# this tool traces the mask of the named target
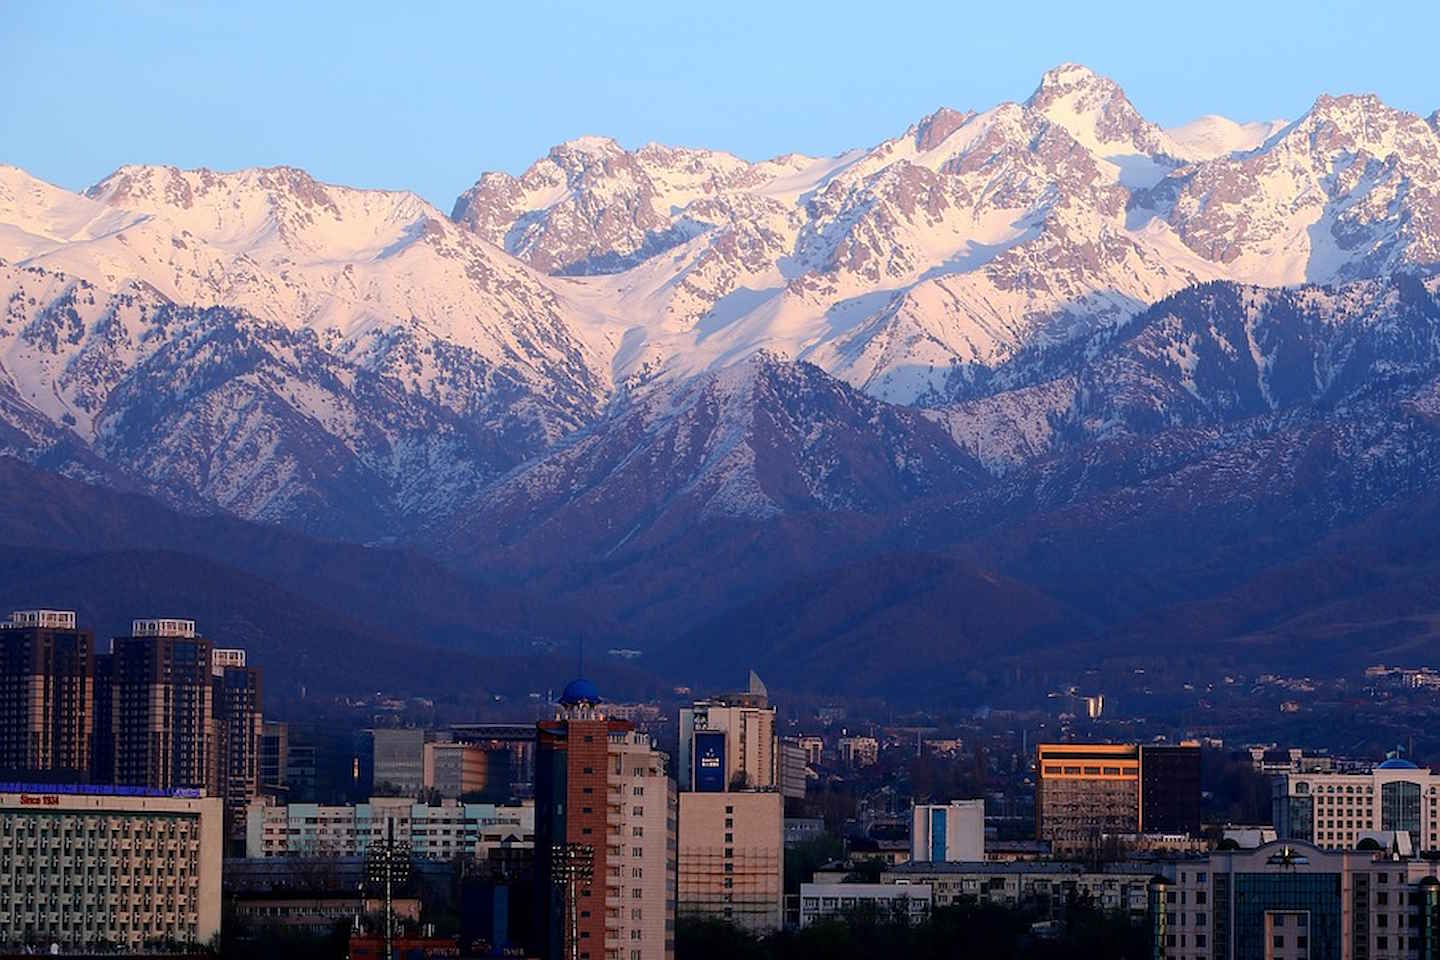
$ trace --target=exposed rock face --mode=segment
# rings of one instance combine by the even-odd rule
[[[8,306],[0,341],[4,450],[79,475],[156,490],[171,500],[351,535],[415,535],[507,486],[558,452],[590,448],[649,403],[677,403],[761,352],[763,369],[808,371],[745,381],[796,385],[823,372],[860,391],[903,434],[937,427],[887,404],[932,408],[970,458],[1005,476],[1081,443],[1110,442],[1119,432],[1213,428],[1207,416],[1278,416],[1294,387],[1286,358],[1298,350],[1321,370],[1329,361],[1265,322],[1237,329],[1229,306],[1223,334],[1188,326],[1161,350],[1194,384],[1134,356],[1100,372],[1072,352],[1115,350],[1137,314],[1184,290],[1224,281],[1294,325],[1309,314],[1265,289],[1308,282],[1351,283],[1345,297],[1368,304],[1365,282],[1398,283],[1440,264],[1440,137],[1436,121],[1393,110],[1371,97],[1323,97],[1296,122],[1242,125],[1212,117],[1169,134],[1144,119],[1115,82],[1070,63],[1047,73],[1029,99],[977,112],[940,109],[889,141],[826,159],[789,155],[754,163],[722,152],[584,138],[558,146],[519,177],[487,173],[457,201],[450,219],[413,194],[326,185],[291,167],[219,172],[126,166],[79,196],[0,167],[0,286]],[[817,509],[866,511],[925,490],[894,484],[814,487]],[[1212,383],[1202,353],[1256,358],[1257,379],[1233,368]],[[811,501],[779,494],[777,467],[753,499],[785,515]],[[655,490],[708,488],[679,465]],[[758,393],[779,407],[804,403],[778,386]],[[710,496],[691,502],[710,516],[732,500]],[[1339,318],[1359,310],[1348,300],[1327,308]],[[1377,299],[1363,314],[1380,318],[1389,307]]]

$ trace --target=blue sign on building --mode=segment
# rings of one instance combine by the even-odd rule
[[[693,779],[695,790],[699,792],[724,792],[726,785],[726,735],[724,731],[696,731],[694,738],[694,775]]]

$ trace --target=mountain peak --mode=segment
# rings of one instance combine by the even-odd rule
[[[583,135],[563,142],[550,150],[552,154],[559,152],[579,153],[591,155],[603,155],[627,152],[613,137],[594,135]]]
[[[1083,87],[1099,87],[1114,88],[1118,86],[1112,80],[1079,63],[1067,62],[1052,68],[1044,73],[1032,100],[1046,91],[1068,91]]]

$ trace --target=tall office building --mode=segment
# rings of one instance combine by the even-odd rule
[[[773,707],[762,684],[752,671],[748,691],[694,703],[681,711],[681,752],[683,760],[679,812],[677,914],[688,917],[724,920],[757,934],[777,930],[783,923],[784,810],[783,775]],[[799,791],[803,797],[803,763]]]
[[[1198,834],[1201,828],[1201,751],[1198,742],[1188,742],[1175,745],[1141,745],[1141,831],[1148,833],[1179,834]]]
[[[215,650],[212,660],[212,679],[216,737],[217,788],[224,798],[224,824],[227,847],[232,855],[241,855],[245,842],[246,807],[260,794],[260,753],[262,724],[262,688],[260,670],[245,666],[244,652]]]
[[[915,862],[946,862],[979,861],[984,860],[984,801],[979,799],[953,801],[948,804],[916,804],[913,809],[911,840],[912,845],[911,860]]]
[[[699,701],[680,710],[678,782],[680,790],[702,789],[713,790],[715,776],[722,776],[726,787],[768,789],[778,787],[780,774],[774,709],[769,706],[766,688],[752,670],[748,690]],[[715,758],[708,751],[723,740],[727,746],[720,771],[706,764]],[[702,770],[708,786],[696,786],[696,770]]]
[[[1039,744],[1036,749],[1036,838],[1049,841],[1058,857],[1092,853],[1106,835],[1138,833],[1140,822],[1140,750],[1135,744]]]
[[[540,953],[547,960],[672,960],[674,951],[675,797],[662,754],[627,721],[606,719],[594,684],[579,678],[565,687],[557,719],[538,724],[535,763],[535,826],[537,897],[540,907]]]
[[[218,793],[211,643],[196,633],[194,621],[174,619],[135,620],[130,637],[116,637],[112,644],[112,719],[110,736],[113,746],[113,775],[115,784],[163,789],[195,788]]]
[[[77,629],[74,611],[26,610],[12,613],[9,620],[0,625],[0,773],[11,779],[43,778],[46,782],[85,780],[90,774],[94,710],[93,640],[90,632]]]

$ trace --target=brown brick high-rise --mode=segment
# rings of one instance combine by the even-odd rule
[[[213,687],[211,677],[212,643],[196,635],[193,620],[136,620],[132,637],[118,637],[113,640],[111,738],[113,742],[113,775],[115,784],[165,789],[194,788],[214,794],[219,791]]]
[[[93,639],[90,632],[76,629],[73,611],[29,610],[15,612],[0,630],[0,773],[3,777],[54,781],[84,781],[90,772],[94,712]]]
[[[547,960],[672,960],[675,874],[675,793],[665,768],[665,757],[627,721],[605,719],[592,684],[578,680],[566,687],[558,719],[538,724],[536,752],[536,860],[539,954]],[[575,883],[573,909],[565,867],[566,857],[585,860],[588,877]]]

